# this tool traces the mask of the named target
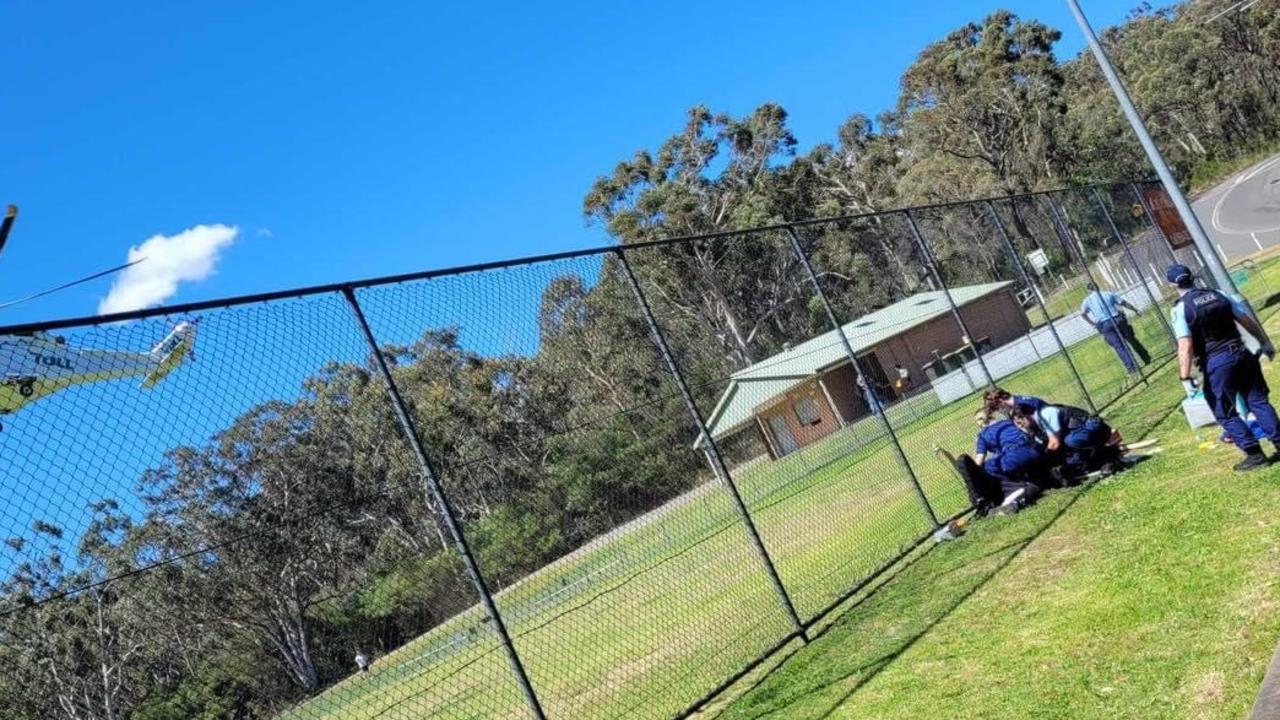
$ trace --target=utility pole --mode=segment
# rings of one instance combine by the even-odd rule
[[[1091,50],[1137,137],[1191,235],[1220,291],[1240,295],[1219,255],[1215,251],[1210,240],[1149,133],[1145,123],[1137,111],[1109,59],[1102,48],[1097,37],[1079,5],[1077,0],[1067,0],[1068,5],[1083,33]],[[1246,300],[1245,304],[1250,313],[1261,327],[1261,322],[1252,306]]]

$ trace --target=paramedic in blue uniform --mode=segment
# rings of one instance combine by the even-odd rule
[[[1136,353],[1143,365],[1150,363],[1150,356],[1147,350],[1138,340],[1122,309],[1127,308],[1136,314],[1139,310],[1115,293],[1101,290],[1091,281],[1087,286],[1089,291],[1081,306],[1082,316],[1097,330],[1116,353],[1128,372],[1135,373],[1139,370],[1132,354]]]
[[[1007,418],[994,419],[983,409],[976,418],[980,428],[973,456],[961,455],[957,462],[957,467],[965,479],[971,501],[981,516],[994,509],[998,512],[1013,512],[1035,500],[1042,493],[1038,483],[1043,477],[1045,455],[1036,441]]]
[[[1171,313],[1172,327],[1177,338],[1179,375],[1189,396],[1194,395],[1197,386],[1192,374],[1192,361],[1197,363],[1202,376],[1204,396],[1215,417],[1236,446],[1247,456],[1233,467],[1240,472],[1266,466],[1270,462],[1238,410],[1236,400],[1239,394],[1273,445],[1280,443],[1276,411],[1268,399],[1269,389],[1264,379],[1258,358],[1246,349],[1237,323],[1261,343],[1260,352],[1274,360],[1275,349],[1239,297],[1229,297],[1216,290],[1195,287],[1192,272],[1185,265],[1173,264],[1167,271],[1167,280],[1176,286],[1180,296]]]

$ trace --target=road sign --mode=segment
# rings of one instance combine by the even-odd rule
[[[1027,259],[1030,264],[1038,275],[1044,275],[1050,263],[1048,257],[1043,249],[1037,249],[1027,254]]]
[[[1151,209],[1157,225],[1165,237],[1171,249],[1177,250],[1191,245],[1193,240],[1190,232],[1183,222],[1167,192],[1162,189],[1153,189],[1145,191],[1144,195],[1148,205]]]

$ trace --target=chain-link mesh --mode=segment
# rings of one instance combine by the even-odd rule
[[[512,267],[492,274],[453,276],[364,290],[358,295],[380,340],[435,357],[427,366],[454,368],[442,387],[423,375],[421,356],[405,360],[401,384],[449,495],[473,508],[463,525],[547,714],[553,717],[607,717],[638,712],[673,715],[695,701],[707,688],[752,660],[789,629],[727,494],[695,446],[699,434],[649,336],[648,327],[614,255]],[[531,402],[547,414],[532,417],[516,403]]]
[[[342,296],[329,294],[177,318],[163,317],[3,339],[40,358],[35,393],[53,392],[13,415],[0,437],[6,491],[4,585],[0,650],[26,674],[23,710],[5,708],[5,717],[185,717],[208,711],[203,696],[215,692],[236,716],[369,717],[365,709],[381,702],[406,703],[417,712],[453,707],[455,716],[485,715],[490,698],[519,697],[474,606],[478,602],[422,493],[422,481],[395,426],[383,383],[368,367],[369,351]],[[398,648],[436,625],[457,640],[431,648],[447,660],[427,668]],[[374,661],[353,698],[351,676],[357,654]],[[435,705],[424,705],[412,688],[431,685],[450,689]],[[480,682],[457,671],[463,665],[491,669]],[[189,334],[188,346],[162,342],[175,328]],[[105,374],[119,380],[70,384]],[[408,586],[429,583],[426,593]],[[10,356],[10,368],[26,367]]]
[[[398,718],[662,718],[683,716],[820,619],[970,505],[964,486],[939,450],[968,451],[982,394],[993,385],[1076,405],[1106,405],[1146,373],[1128,374],[1116,348],[1081,315],[1090,282],[1130,303],[1133,335],[1156,363],[1170,354],[1163,269],[1173,258],[1146,185],[1117,185],[786,226],[335,287],[293,299],[135,313],[111,322],[89,320],[0,332],[0,409],[8,412],[0,441],[0,654],[13,677],[0,684],[0,716],[10,719],[277,717],[298,720]],[[1257,303],[1272,297],[1259,274],[1241,287]]]
[[[809,618],[845,593],[848,588],[929,528],[898,464],[877,411],[887,385],[879,380],[861,381],[827,315],[788,233],[779,231],[710,240],[679,247],[650,247],[627,253],[640,284],[652,299],[653,310],[683,374],[691,379],[696,401],[715,442],[737,447],[747,444],[741,438],[756,438],[754,456],[736,456],[730,470],[794,604],[801,615]],[[668,285],[680,286],[680,295],[662,291]]]

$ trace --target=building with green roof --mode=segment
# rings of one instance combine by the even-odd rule
[[[819,440],[871,412],[871,393],[884,404],[906,395],[928,390],[933,380],[953,372],[974,358],[974,346],[983,351],[1009,343],[1029,333],[1030,325],[1009,281],[952,288],[951,295],[974,339],[965,338],[942,291],[921,292],[847,323],[841,328],[862,365],[870,390],[860,387],[836,329],[816,336],[734,373],[707,421],[713,437],[717,439],[743,432],[758,432],[772,458],[780,457]]]

